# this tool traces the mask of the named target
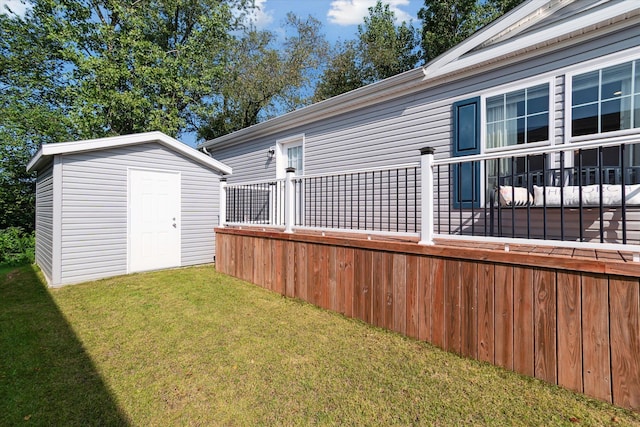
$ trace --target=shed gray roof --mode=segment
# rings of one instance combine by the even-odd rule
[[[224,174],[232,174],[232,168],[179,141],[161,132],[155,131],[151,132],[87,140],[47,144],[42,145],[35,155],[27,165],[27,171],[36,171],[47,163],[48,157],[60,154],[68,154],[102,150],[117,147],[155,142],[160,144],[193,160],[208,168]]]

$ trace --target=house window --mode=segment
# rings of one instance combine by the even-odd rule
[[[571,133],[573,137],[625,130],[640,127],[640,59],[581,74],[572,77],[571,122]]]
[[[301,174],[303,170],[303,166],[302,145],[294,145],[285,147],[286,149],[287,167],[291,167],[295,168],[297,174]]]
[[[494,149],[545,141],[549,141],[549,84],[540,85],[486,98],[486,148]]]
[[[550,106],[549,97],[549,83],[534,86],[492,96],[486,98],[485,109],[485,146],[487,150],[497,151],[535,143],[548,143],[549,139]],[[515,185],[520,186],[537,184],[538,176],[530,172],[543,171],[543,155],[520,157],[514,151],[514,158],[506,158],[487,162],[487,174],[490,188],[500,185]]]
[[[284,178],[288,167],[294,167],[296,175],[302,175],[304,172],[304,135],[298,135],[286,138],[277,141],[276,152],[276,178]]]

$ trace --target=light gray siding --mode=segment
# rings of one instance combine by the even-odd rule
[[[53,169],[51,162],[47,167],[38,172],[36,186],[36,246],[35,253],[36,263],[38,264],[49,281],[52,277],[53,237]]]
[[[215,254],[215,239],[213,230],[218,220],[218,175],[209,169],[157,143],[148,143],[137,145],[66,155],[62,158],[62,215],[61,270],[63,283],[70,283],[127,273],[128,217],[127,197],[128,192],[127,177],[127,168],[139,168],[181,172],[182,232],[181,262],[183,266],[212,262]]]

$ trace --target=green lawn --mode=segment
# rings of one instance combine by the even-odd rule
[[[41,276],[30,267],[0,270],[0,425],[139,425],[444,425],[640,425],[640,416],[488,365],[447,354],[431,346],[269,292],[221,274],[210,266],[127,276],[51,290],[43,285]]]

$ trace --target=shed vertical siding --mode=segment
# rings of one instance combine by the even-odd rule
[[[36,263],[38,264],[48,280],[52,279],[53,238],[53,167],[51,163],[45,168],[38,172],[36,184],[36,216],[35,220],[36,232],[36,244],[35,253]]]
[[[182,214],[181,234],[182,241],[181,266],[212,262],[215,254],[215,244],[213,228],[218,224],[218,175],[200,164],[156,143],[138,145],[67,155],[63,156],[62,213],[62,234],[61,257],[62,283],[70,283],[127,273],[128,221],[127,196],[128,192],[127,169],[134,168],[176,171],[181,172]]]

